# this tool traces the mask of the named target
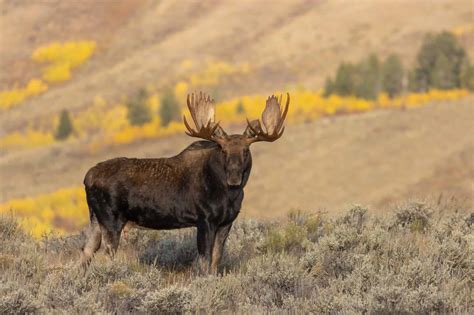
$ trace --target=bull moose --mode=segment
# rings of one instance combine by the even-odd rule
[[[263,129],[259,120],[247,121],[247,126],[243,134],[228,135],[215,119],[215,105],[210,96],[201,92],[187,96],[187,103],[195,128],[191,127],[183,116],[187,135],[206,140],[194,142],[177,155],[169,158],[159,158],[141,159],[120,157],[101,162],[88,171],[84,180],[86,195],[90,213],[90,226],[88,236],[82,251],[82,262],[86,267],[102,242],[107,253],[113,255],[117,249],[122,230],[127,223],[151,229],[173,229],[189,227],[197,227],[197,246],[201,271],[216,273],[226,239],[233,223],[239,213],[244,195],[243,189],[250,175],[252,160],[249,148],[252,143],[263,141],[273,142],[281,137],[284,131],[284,123],[289,107],[290,97],[288,93],[285,108],[281,107],[282,97],[278,98],[272,95],[267,99],[265,108],[262,114]]]

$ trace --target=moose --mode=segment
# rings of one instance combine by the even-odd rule
[[[89,232],[83,248],[81,262],[86,267],[103,242],[106,253],[113,256],[117,250],[121,233],[126,224],[152,229],[175,229],[189,227],[197,227],[197,244],[199,265],[202,272],[216,274],[218,265],[223,252],[223,248],[234,220],[239,214],[244,196],[244,188],[248,180],[252,165],[252,158],[249,148],[252,143],[262,141],[273,142],[281,137],[285,129],[283,125],[288,112],[290,97],[288,93],[285,108],[281,107],[282,99],[273,95],[268,97],[262,116],[263,129],[260,120],[247,121],[247,126],[243,134],[228,135],[215,119],[215,102],[209,95],[201,92],[187,96],[187,104],[195,129],[183,118],[187,136],[204,139],[193,143],[176,156],[165,158],[155,158],[143,159],[119,157],[102,162],[88,170],[84,180],[86,195],[90,216]]]

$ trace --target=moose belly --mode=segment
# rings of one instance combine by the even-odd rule
[[[171,184],[165,186],[159,184],[154,187],[146,186],[139,186],[129,187],[126,191],[126,202],[123,202],[125,216],[127,220],[133,222],[137,225],[148,228],[155,229],[173,229],[194,226],[197,219],[196,214],[190,206],[189,195],[186,191],[180,191],[177,194],[178,189]]]
[[[128,221],[135,225],[152,229],[174,229],[194,226],[198,218],[192,213],[178,209],[171,209],[131,208],[126,215]]]

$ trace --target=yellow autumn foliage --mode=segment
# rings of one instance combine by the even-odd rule
[[[152,122],[139,126],[131,126],[127,118],[127,108],[121,103],[110,106],[100,97],[96,97],[93,105],[86,110],[73,116],[73,122],[77,138],[85,140],[89,139],[89,152],[93,153],[101,149],[109,146],[126,144],[141,140],[166,136],[175,133],[182,133],[185,129],[181,122],[173,122],[165,128],[161,127],[159,115],[154,114]],[[350,97],[343,97],[335,95],[325,98],[320,91],[299,90],[291,92],[291,107],[287,119],[289,124],[315,120],[324,116],[363,112],[380,109],[401,108],[412,108],[422,106],[430,102],[457,100],[470,94],[467,90],[434,90],[424,93],[409,93],[391,100],[386,94],[380,94],[377,100],[372,101]],[[224,125],[244,123],[246,118],[255,119],[260,117],[265,105],[266,95],[251,95],[220,102],[216,105],[217,111],[216,116]],[[52,144],[55,140],[51,132],[29,130],[27,133],[16,133],[7,135],[0,139],[0,144],[2,148],[10,151]],[[160,106],[160,98],[158,94],[153,94],[148,97],[147,103],[153,113],[157,113]],[[182,107],[183,114],[187,114],[186,106]],[[184,98],[185,93],[184,84],[181,90]],[[55,117],[53,125],[57,125],[57,117]],[[237,108],[242,105],[243,111]],[[282,98],[286,101],[286,95]]]
[[[44,93],[48,90],[48,86],[44,81],[52,83],[65,81],[71,79],[71,70],[81,65],[91,57],[96,48],[96,43],[92,41],[80,41],[76,42],[54,43],[36,49],[32,55],[32,59],[37,62],[44,64],[42,79],[31,79],[24,88],[15,87],[9,90],[0,91],[0,110],[9,109],[21,103],[28,98]]]
[[[111,146],[131,143],[135,141],[161,137],[182,132],[184,132],[185,128],[181,122],[171,122],[165,127],[160,127],[159,119],[155,119],[151,122],[140,126],[134,126],[128,125],[120,131],[110,133],[103,137],[97,138],[92,141],[89,146],[89,152],[93,153],[102,148]]]
[[[471,22],[470,24],[459,25],[459,26],[453,28],[451,31],[454,35],[458,36],[469,35],[474,33],[474,26]]]
[[[186,59],[182,61],[179,66],[179,70],[182,72],[190,71],[193,67],[194,66],[194,62],[193,61],[189,59]]]
[[[0,213],[7,213],[11,212],[21,218],[22,225],[36,237],[39,237],[45,233],[53,232],[61,234],[78,230],[87,224],[88,220],[88,209],[83,187],[75,187],[73,188],[63,188],[51,193],[38,195],[30,198],[24,198],[14,199],[0,205]]]
[[[80,114],[73,117],[73,124],[80,138],[85,138],[99,131],[104,131],[107,133],[118,132],[128,126],[127,113],[127,108],[123,105],[115,106],[107,109],[105,103],[104,105],[94,106],[90,107]]]
[[[49,132],[45,132],[28,129],[25,133],[17,132],[12,133],[0,138],[0,149],[6,149],[11,151],[18,150],[22,150],[27,148],[31,148],[40,147],[52,144],[56,141],[55,140],[53,134]]]
[[[248,74],[250,71],[250,67],[248,63],[240,64],[232,64],[222,61],[217,61],[213,62],[209,62],[203,70],[191,75],[187,81],[193,87],[204,87],[215,86],[221,81],[223,77],[238,74]]]
[[[39,48],[34,51],[31,58],[36,62],[46,64],[46,65],[43,69],[43,79],[49,82],[62,82],[71,78],[71,70],[85,63],[93,54],[96,48],[96,43],[93,41],[79,41],[75,42],[70,42],[60,43],[56,42]]]
[[[179,102],[184,104],[186,101],[187,96],[189,89],[190,91],[189,85],[187,82],[183,81],[180,81],[175,85],[174,89],[174,93],[177,100]]]
[[[327,98],[322,96],[322,93],[309,91],[295,91],[291,93],[291,108],[288,115],[287,122],[294,123],[314,120],[322,116],[346,113],[354,113],[386,108],[410,108],[424,105],[430,102],[455,100],[469,95],[469,91],[460,89],[458,90],[432,90],[426,93],[409,93],[403,96],[397,98],[391,99],[385,94],[381,94],[376,101],[371,101],[354,97],[343,97],[336,95],[332,95]],[[266,96],[260,95],[246,96],[222,102],[217,105],[217,114],[218,119],[227,123],[242,123],[246,118],[253,119],[259,118],[265,106]],[[238,110],[239,102],[243,107],[243,112],[238,114]],[[284,103],[287,96],[283,96]]]
[[[29,81],[25,89],[28,96],[35,96],[40,94],[43,93],[48,90],[48,85],[44,82],[38,79],[33,79]]]
[[[0,92],[0,109],[8,109],[14,106],[19,104],[29,97],[35,96],[43,93],[48,90],[48,85],[44,82],[38,79],[31,79],[28,83],[24,88],[13,88],[13,89]]]
[[[382,93],[376,101],[370,101],[353,97],[341,97],[334,94],[328,98],[323,97],[321,92],[299,90],[291,92],[291,108],[287,118],[288,124],[314,120],[324,116],[347,113],[355,113],[387,108],[410,108],[424,105],[429,102],[438,101],[455,100],[469,95],[468,90],[433,90],[426,93],[409,93],[402,97],[391,99]],[[176,133],[183,133],[184,125],[180,122],[173,122],[165,128],[161,127],[158,115],[153,117],[153,121],[141,126],[131,126],[126,119],[126,111],[114,117],[110,124],[102,125],[103,135],[92,140],[89,145],[89,150],[92,154],[101,148],[117,145],[126,144],[146,139],[161,137]],[[246,118],[253,119],[259,118],[264,108],[267,95],[253,95],[233,99],[216,104],[216,117],[225,124],[242,124]],[[158,95],[151,95],[147,103],[154,104],[152,112],[156,112],[159,106]],[[111,111],[118,110],[115,106],[103,116],[109,115]],[[238,107],[241,103],[243,107],[243,111],[239,113]],[[187,110],[183,106],[182,113],[188,115]],[[286,100],[286,96],[282,99]]]

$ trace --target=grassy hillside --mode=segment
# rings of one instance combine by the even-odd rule
[[[0,68],[5,70],[0,74],[0,91],[16,85],[24,86],[31,78],[40,76],[41,67],[31,60],[31,54],[37,48],[52,42],[91,40],[96,42],[97,50],[92,59],[78,70],[70,81],[50,86],[48,92],[27,101],[20,107],[3,114],[0,118],[0,127],[14,129],[41,117],[49,117],[65,108],[75,111],[91,104],[95,97],[101,96],[108,100],[117,100],[144,87],[172,85],[206,69],[209,62],[223,61],[233,65],[248,64],[250,70],[243,76],[224,78],[218,85],[207,88],[218,89],[222,98],[284,89],[288,85],[301,85],[311,88],[320,88],[325,77],[333,71],[341,61],[355,61],[372,51],[384,57],[391,52],[399,53],[406,64],[411,64],[425,34],[443,30],[469,30],[458,34],[465,47],[472,43],[473,34],[468,27],[472,21],[473,10],[470,1],[405,1],[392,3],[378,0],[353,3],[345,1],[278,1],[270,4],[265,1],[235,1],[225,4],[215,1],[188,1],[184,4],[171,1],[91,1],[42,2],[30,1],[5,1],[1,1],[0,38]]]
[[[82,236],[56,237],[51,235],[37,242],[19,228],[15,220],[7,216],[0,217],[0,310],[1,314],[16,313],[178,313],[182,312],[297,313],[473,313],[472,291],[474,251],[473,244],[473,213],[468,213],[454,202],[429,204],[407,203],[393,210],[393,214],[380,217],[370,216],[365,208],[356,206],[336,218],[330,218],[320,212],[308,213],[293,210],[286,222],[281,224],[244,220],[237,221],[230,234],[219,277],[198,275],[194,266],[196,254],[195,235],[194,230],[182,230],[178,232],[132,231],[126,240],[122,240],[117,256],[112,261],[99,252],[89,269],[85,272],[78,268],[79,249],[82,243]]]
[[[380,110],[362,114],[341,116],[288,126],[283,137],[275,143],[260,143],[252,146],[253,158],[253,170],[248,184],[242,212],[243,216],[271,218],[282,217],[290,208],[321,209],[340,209],[352,202],[366,204],[376,209],[386,211],[394,201],[406,198],[437,198],[448,199],[454,196],[471,206],[473,202],[472,187],[474,179],[474,170],[471,161],[474,152],[473,133],[474,108],[472,96],[458,101],[432,104],[419,108],[407,110]],[[118,156],[139,157],[152,157],[171,156],[178,153],[194,140],[183,134],[169,137],[140,141],[125,145],[117,146],[92,154],[85,152],[80,145],[70,143],[10,154],[0,158],[0,173],[7,178],[15,179],[0,181],[1,201],[5,202],[13,198],[31,197],[69,187],[80,187],[86,171],[100,161]],[[82,214],[86,217],[87,208],[83,206],[76,215]],[[235,127],[230,131],[241,132],[244,127]],[[61,207],[54,211],[66,213],[66,209]]]

